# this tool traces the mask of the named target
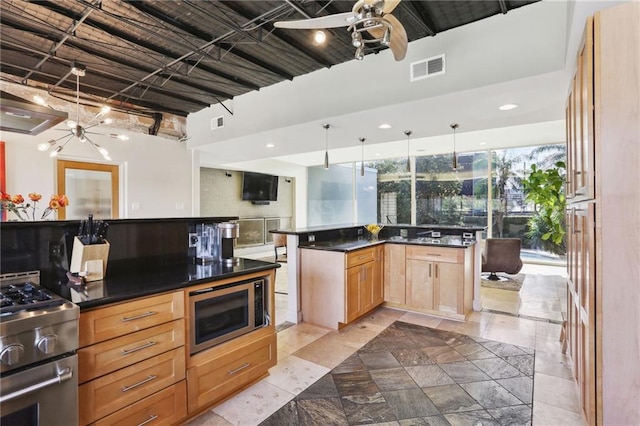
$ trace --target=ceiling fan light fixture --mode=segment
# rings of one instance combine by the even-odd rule
[[[118,139],[122,141],[128,141],[130,139],[128,135],[122,134],[118,134],[117,136],[117,140]]]
[[[356,49],[355,55],[355,59],[359,60],[363,60],[364,56],[364,47],[365,46],[361,45]]]
[[[315,45],[321,45],[325,43],[326,41],[326,33],[323,31],[319,30],[314,33],[314,38],[313,38]]]
[[[360,33],[354,29],[351,36],[352,40],[352,46],[358,48],[362,46],[362,38]]]
[[[100,113],[102,115],[108,114],[111,110],[111,107],[107,105],[106,105],[102,107]]]
[[[34,95],[33,98],[34,102],[42,106],[47,106],[47,104],[43,97],[39,95]]]
[[[388,27],[385,31],[383,36],[381,40],[381,44],[388,47],[389,45],[390,47],[390,35],[391,29],[389,28]]]

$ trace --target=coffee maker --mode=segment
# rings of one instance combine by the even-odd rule
[[[220,263],[224,265],[232,265],[238,262],[233,255],[235,241],[239,235],[239,224],[231,222],[221,222],[223,223],[201,224],[196,224],[196,248],[195,263],[203,265],[213,263]]]

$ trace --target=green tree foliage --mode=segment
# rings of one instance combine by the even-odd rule
[[[564,252],[564,242],[565,230],[564,217],[566,202],[564,191],[564,171],[566,167],[564,162],[558,161],[553,168],[545,169],[539,169],[535,164],[531,166],[531,172],[527,178],[522,181],[527,200],[535,204],[536,212],[529,222],[529,230],[526,235],[534,242],[549,242],[553,244],[543,244],[546,249],[555,252]]]

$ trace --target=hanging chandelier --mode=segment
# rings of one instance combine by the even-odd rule
[[[37,147],[38,150],[43,152],[50,151],[49,157],[57,157],[69,141],[76,139],[83,144],[87,142],[97,150],[105,160],[111,161],[108,150],[91,140],[88,136],[87,130],[102,124],[110,124],[112,120],[105,117],[110,111],[110,106],[105,106],[90,120],[83,126],[80,121],[80,104],[79,99],[80,87],[79,78],[85,75],[86,71],[86,67],[76,62],[72,62],[70,73],[76,76],[76,121],[68,120],[66,123],[68,127],[67,134],[55,139],[40,143]],[[119,140],[127,140],[130,138],[125,135],[115,135]]]

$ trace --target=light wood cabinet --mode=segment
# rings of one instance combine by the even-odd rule
[[[566,329],[567,345],[579,391],[580,404],[587,423],[591,425],[639,424],[638,405],[640,401],[640,368],[637,361],[637,349],[640,344],[640,320],[637,279],[640,274],[640,217],[637,213],[640,200],[638,163],[640,159],[640,110],[638,102],[640,96],[640,2],[629,2],[600,11],[587,20],[581,47],[578,51],[575,76],[567,102],[567,196],[569,203],[566,216],[568,271]]]
[[[99,342],[124,335],[163,323],[184,317],[184,298],[182,292],[174,292],[137,299],[133,301],[113,305],[81,313],[79,323],[80,337],[79,346],[84,347]]]
[[[206,357],[200,356],[200,361],[194,362],[194,366],[188,369],[187,373],[188,393],[188,411],[190,415],[201,411],[203,407],[210,406],[265,375],[268,369],[277,363],[277,338],[274,330],[269,331],[264,329],[238,338],[233,341],[221,344],[206,351]]]
[[[384,262],[384,250],[382,244],[346,253],[335,251],[308,249],[300,248],[301,264],[301,295],[303,320],[327,327],[337,329],[355,320],[381,304],[384,300],[383,274]]]
[[[385,271],[385,301],[392,306],[423,312],[460,320],[464,320],[472,309],[473,289],[473,253],[472,248],[461,248],[389,244],[387,248],[386,258],[389,271]]]
[[[88,382],[79,386],[80,424],[88,424],[155,393],[185,378],[185,357],[184,346],[172,351],[159,355]]]
[[[406,285],[406,277],[405,252],[406,246],[399,244],[386,244],[384,248],[385,252],[384,259],[384,301],[400,305],[406,305],[406,295],[405,291]]]
[[[186,381],[181,381],[144,399],[128,406],[94,423],[98,426],[138,426],[147,424],[152,425],[168,426],[176,424],[187,416]]]
[[[79,401],[79,419],[82,426],[99,420],[103,425],[123,418],[122,412],[132,413],[154,404],[156,392],[171,389],[168,393],[177,401],[186,400],[185,385],[174,387],[186,378],[185,361],[185,336],[184,299],[182,290],[108,306],[81,313],[79,323],[81,344],[78,353]],[[168,425],[185,416],[186,409],[170,412],[165,406],[153,421],[163,418]],[[139,408],[131,410],[134,405]]]

